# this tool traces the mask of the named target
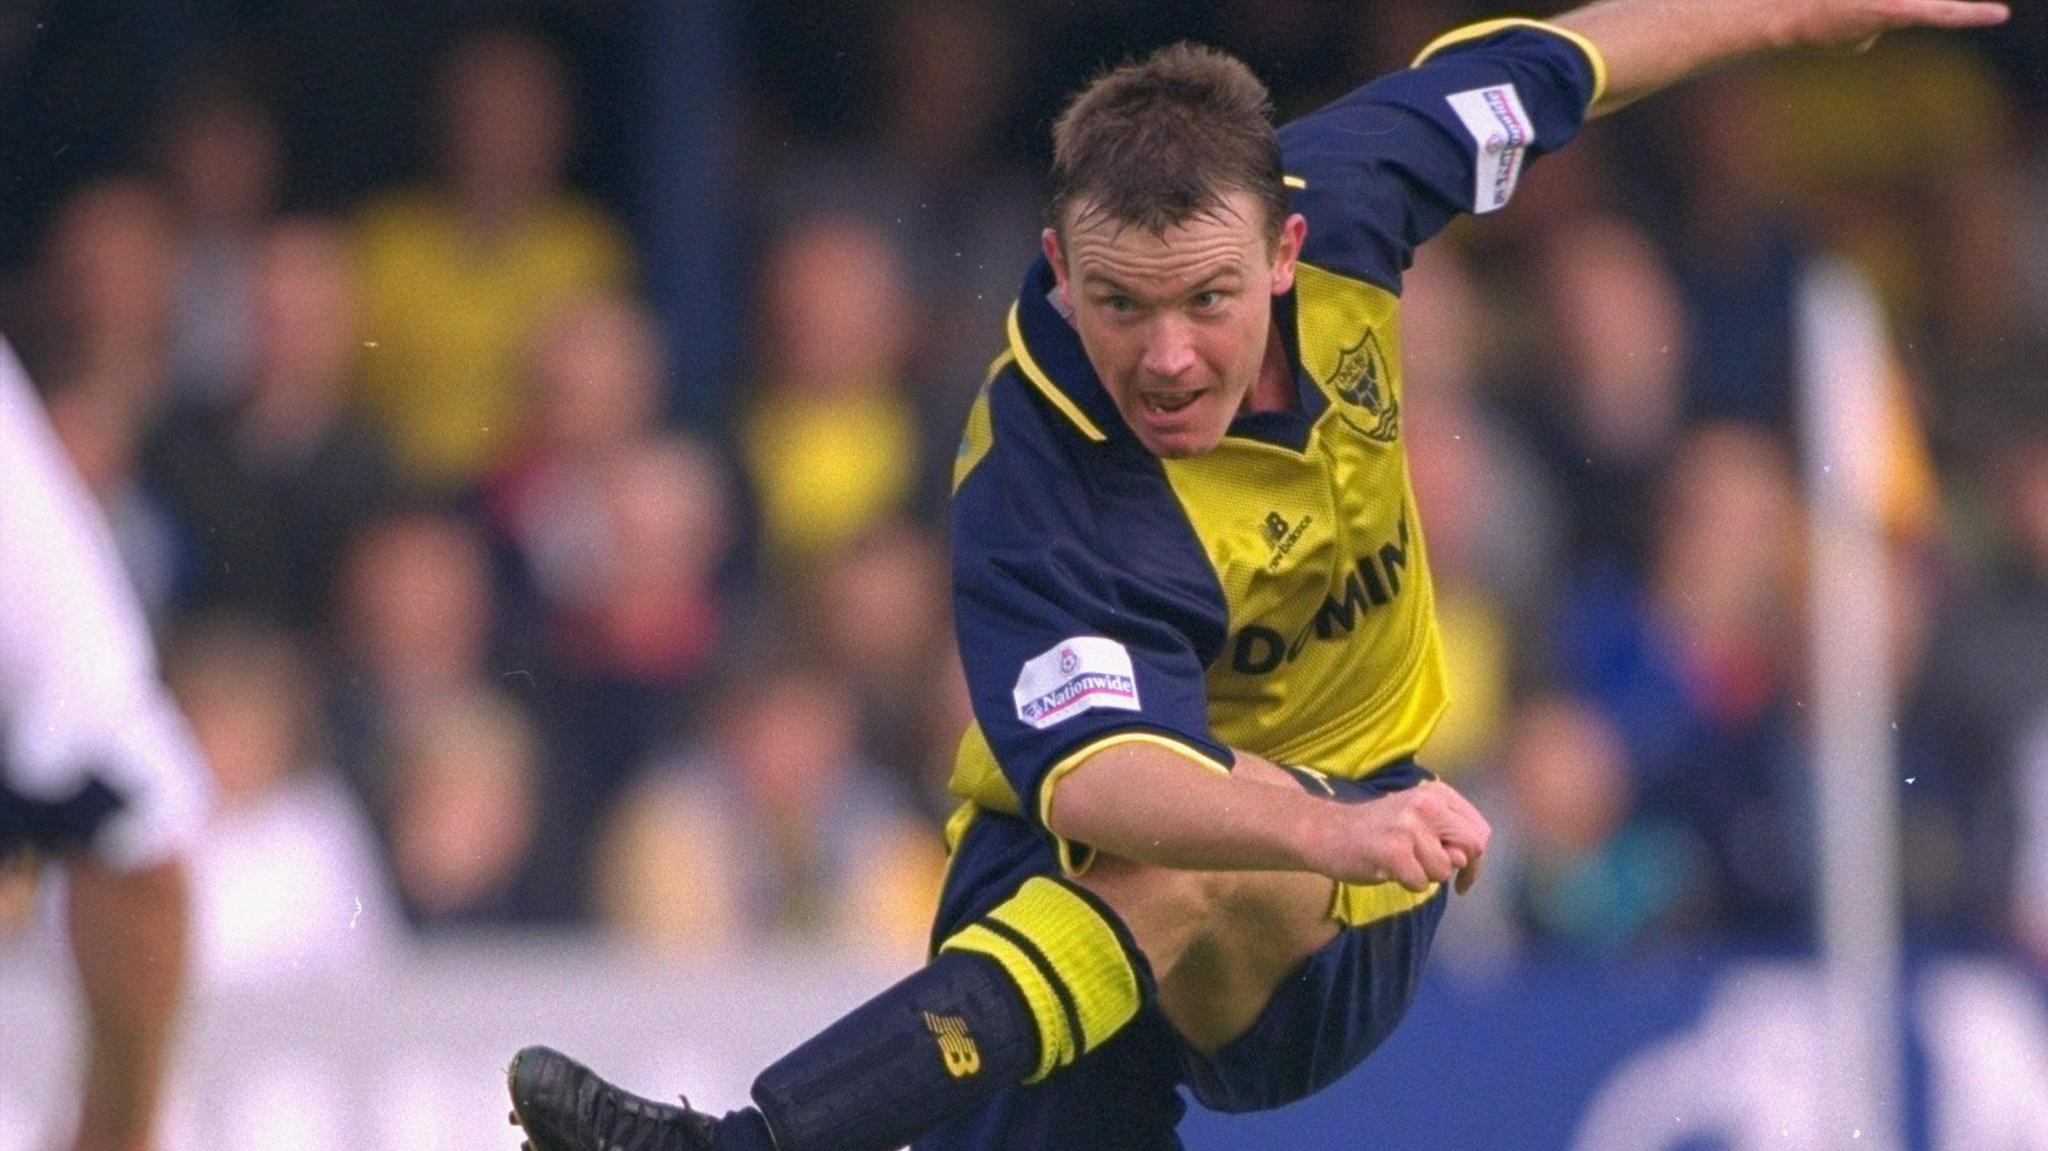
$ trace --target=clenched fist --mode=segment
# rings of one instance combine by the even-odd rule
[[[1491,834],[1490,825],[1473,805],[1448,784],[1433,780],[1359,804],[1331,804],[1320,824],[1313,854],[1317,871],[1339,881],[1370,884],[1394,881],[1415,892],[1456,877],[1456,890],[1462,894],[1476,881]]]

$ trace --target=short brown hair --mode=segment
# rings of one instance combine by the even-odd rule
[[[1267,89],[1244,63],[1218,50],[1184,41],[1103,74],[1079,92],[1054,123],[1053,192],[1048,211],[1050,225],[1064,237],[1068,209],[1085,204],[1087,213],[1157,233],[1220,208],[1224,194],[1237,190],[1256,196],[1265,214],[1264,230],[1269,240],[1276,236],[1288,210],[1279,150]]]

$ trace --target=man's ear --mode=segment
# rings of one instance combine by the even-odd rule
[[[1306,233],[1307,224],[1304,215],[1293,213],[1283,221],[1274,245],[1272,292],[1277,296],[1291,290],[1295,277],[1295,271]]]
[[[1055,229],[1048,227],[1043,230],[1041,238],[1042,249],[1055,274],[1057,290],[1065,310],[1071,313],[1072,307],[1069,272],[1059,236]]]

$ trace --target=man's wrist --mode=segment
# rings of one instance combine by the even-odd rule
[[[1336,869],[1337,847],[1341,831],[1342,805],[1304,794],[1289,842],[1295,853],[1295,869],[1329,876]]]

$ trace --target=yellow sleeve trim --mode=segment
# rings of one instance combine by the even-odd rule
[[[1289,188],[1300,190],[1307,188],[1307,181],[1302,177],[1294,175],[1283,175],[1283,185]]]
[[[1181,741],[1154,732],[1124,731],[1112,733],[1073,752],[1053,766],[1041,784],[1038,811],[1040,824],[1050,832],[1049,818],[1056,786],[1060,781],[1092,756],[1116,746],[1132,743],[1151,744],[1175,753],[1206,769],[1227,776],[1231,773],[1228,766]],[[1093,862],[1092,849],[1077,862],[1073,844],[1055,834],[1056,852],[1062,872],[1070,878],[1079,878]]]
[[[1452,30],[1433,40],[1418,53],[1410,67],[1419,66],[1441,51],[1453,45],[1483,38],[1512,27],[1531,27],[1563,38],[1578,46],[1588,60],[1593,74],[1593,92],[1588,107],[1596,106],[1606,92],[1608,80],[1608,68],[1602,52],[1589,38],[1573,30],[1549,22],[1527,18],[1502,18],[1481,22]]]
[[[1032,384],[1093,442],[1105,442],[1108,438],[1051,379],[1034,360],[1022,337],[1018,319],[1017,305],[1013,302],[1007,318],[1007,332],[1011,351],[1018,365]]]

